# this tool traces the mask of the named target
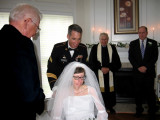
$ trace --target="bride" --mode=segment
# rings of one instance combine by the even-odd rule
[[[47,112],[36,118],[39,120],[96,120],[94,119],[101,120],[108,120],[108,115],[104,106],[104,102],[100,91],[97,79],[93,71],[84,64],[82,63],[76,62],[72,62],[66,66],[58,79],[54,85],[53,90],[52,99],[49,100],[47,104]]]

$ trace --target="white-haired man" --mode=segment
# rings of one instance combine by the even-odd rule
[[[2,73],[1,71],[2,76],[0,77],[5,78],[1,81],[1,85],[5,86],[5,90],[1,90],[2,100],[2,113],[0,114],[4,115],[3,119],[8,120],[14,119],[17,120],[36,120],[36,113],[40,114],[43,112],[44,108],[44,102],[45,96],[41,87],[40,86],[40,85],[37,62],[35,54],[34,49],[33,43],[30,38],[36,35],[40,28],[39,27],[41,16],[41,14],[39,10],[33,6],[28,4],[22,3],[24,4],[18,4],[16,7],[11,10],[9,18],[9,24],[4,25],[0,31],[1,41],[1,45],[5,46],[6,47],[1,50],[1,63]]]

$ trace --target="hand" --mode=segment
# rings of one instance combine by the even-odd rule
[[[144,66],[142,66],[137,69],[142,73],[146,73],[147,68]]]
[[[77,63],[78,62],[82,62],[83,55],[78,55],[76,58]]]
[[[107,74],[108,73],[110,69],[106,67],[102,67],[101,70],[103,73],[103,74]]]

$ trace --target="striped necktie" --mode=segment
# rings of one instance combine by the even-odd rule
[[[144,54],[145,50],[144,45],[144,41],[142,39],[141,48],[142,60],[144,58]]]

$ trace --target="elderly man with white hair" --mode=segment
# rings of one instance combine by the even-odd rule
[[[40,88],[40,83],[37,63],[36,56],[34,50],[33,42],[32,42],[30,38],[36,35],[36,33],[40,30],[39,26],[41,17],[41,14],[39,10],[33,6],[28,4],[22,3],[24,4],[19,4],[14,8],[11,10],[9,18],[9,24],[4,25],[0,31],[1,41],[1,45],[2,45],[6,47],[1,48],[1,71],[2,69],[1,76],[1,84],[6,88],[2,90],[1,91],[1,97],[3,98],[1,104],[1,112],[2,118],[6,120],[13,120],[11,119],[20,120],[36,120],[36,113],[40,114],[43,112],[44,108],[44,102],[45,96],[41,87]]]

